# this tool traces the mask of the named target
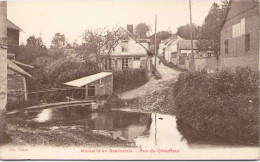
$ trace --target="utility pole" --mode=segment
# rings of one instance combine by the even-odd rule
[[[154,50],[155,56],[155,69],[156,71],[156,66],[157,52],[157,48],[156,50],[157,46],[157,41],[156,43],[157,39],[156,36],[157,38],[156,34],[157,20],[157,15],[155,15],[155,39],[154,48],[155,52]]]
[[[193,39],[192,24],[192,19],[191,4],[191,0],[189,0],[189,4],[190,16],[190,30],[191,44],[191,56],[190,69],[189,70],[193,71],[195,67],[195,64],[193,50]]]

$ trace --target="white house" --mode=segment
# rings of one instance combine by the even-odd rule
[[[143,68],[150,67],[150,61],[149,50],[149,41],[142,40],[138,40],[132,33],[130,30],[130,32],[126,30],[121,27],[122,28],[119,28],[117,32],[119,32],[124,35],[124,39],[120,39],[117,41],[115,46],[108,56],[107,54],[103,55],[103,69],[106,70],[118,69],[137,68]]]

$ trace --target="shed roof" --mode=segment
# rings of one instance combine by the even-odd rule
[[[21,68],[13,62],[11,60],[7,59],[7,66],[8,68],[13,70],[25,76],[31,77],[31,75],[30,74],[26,72]]]
[[[81,87],[86,85],[95,81],[111,75],[113,74],[110,72],[100,72],[102,73],[98,73],[93,75],[88,76],[78,79],[65,83],[63,84],[76,87]]]
[[[7,19],[7,26],[8,28],[21,31],[23,29],[20,28],[12,22],[11,21]]]
[[[179,40],[178,43],[178,48],[181,50],[191,50],[191,40]],[[193,40],[193,49],[198,49],[198,48],[197,44],[198,40]]]

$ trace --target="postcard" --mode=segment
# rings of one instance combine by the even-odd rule
[[[95,1],[89,0],[62,0],[50,1],[0,1],[0,148],[0,158],[4,160],[51,160],[55,159],[64,160],[254,160],[259,159],[259,28],[259,1],[255,0],[102,0]]]

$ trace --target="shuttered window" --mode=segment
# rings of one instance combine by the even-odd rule
[[[225,47],[225,54],[228,54],[229,53],[228,46],[228,41],[227,39],[224,43]]]
[[[250,34],[246,34],[248,35],[245,35],[245,51],[249,51],[250,49]]]

